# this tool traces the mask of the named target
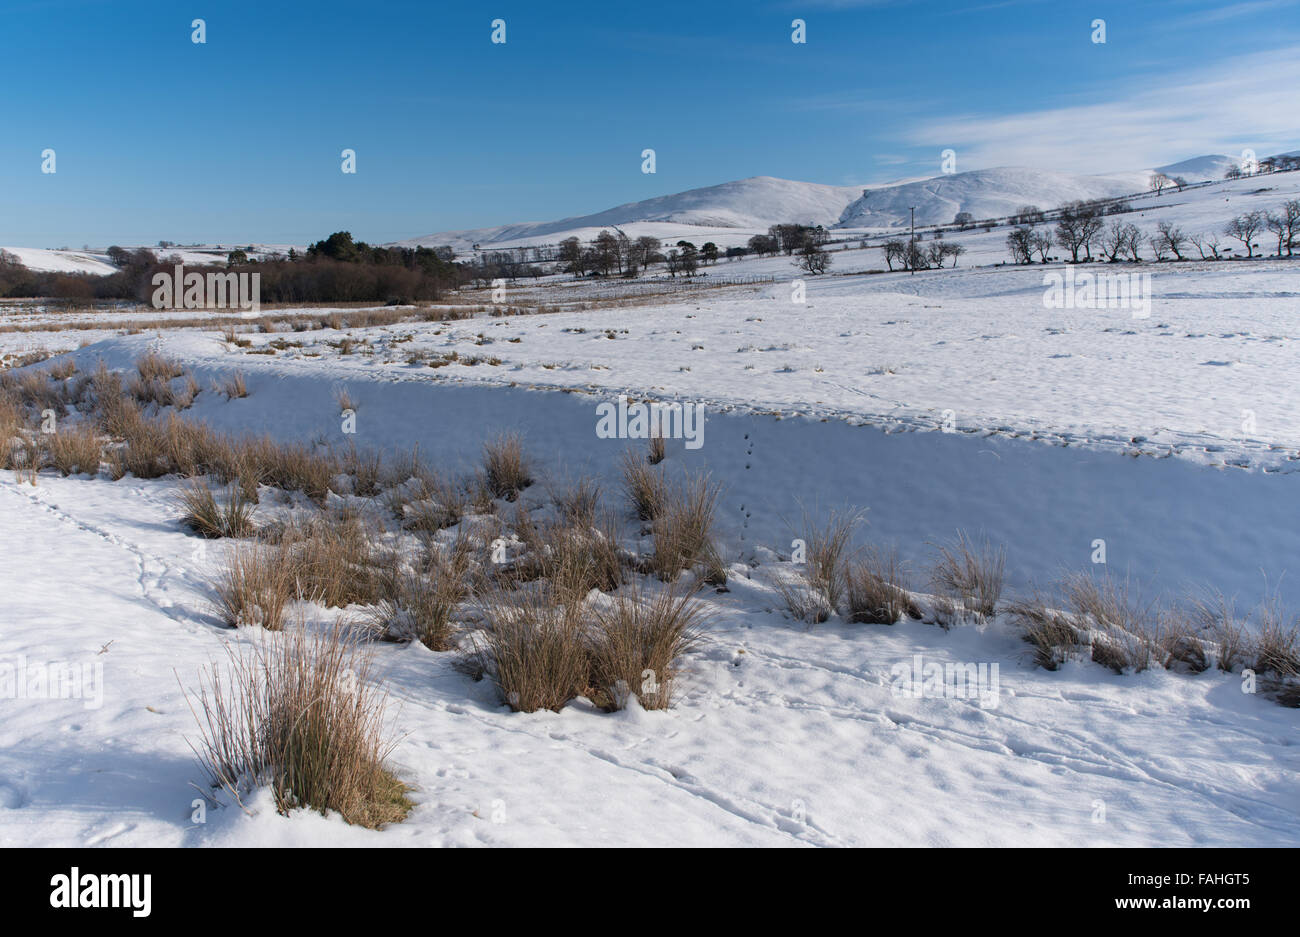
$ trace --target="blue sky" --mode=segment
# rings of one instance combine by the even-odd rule
[[[759,174],[844,185],[939,173],[940,151],[955,149],[959,171],[1003,164],[1098,172],[1148,167],[1206,153],[1300,149],[1300,5],[1297,0],[1106,2],[1007,0],[967,3],[832,0],[730,3],[319,2],[311,3],[97,0],[0,0],[0,245],[51,247],[172,241],[304,243],[343,228],[378,243],[446,230],[582,214],[649,197]],[[357,174],[339,171],[344,147],[357,151]],[[505,45],[490,43],[492,18],[507,21]],[[641,173],[641,150],[656,149],[657,173]],[[41,151],[57,153],[57,173],[41,174]],[[794,18],[806,20],[807,43],[790,42]],[[190,22],[206,20],[207,43],[192,43]],[[1107,42],[1093,44],[1091,22],[1106,19]]]

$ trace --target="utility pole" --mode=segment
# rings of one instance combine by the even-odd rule
[[[914,275],[914,261],[916,249],[915,246],[915,225],[914,218],[915,206],[910,206],[911,218],[911,231],[907,261],[910,275]]]

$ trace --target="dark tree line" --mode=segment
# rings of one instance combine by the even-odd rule
[[[185,265],[186,272],[259,272],[261,302],[353,302],[404,303],[437,299],[444,290],[469,283],[475,272],[467,265],[455,263],[449,248],[405,247],[377,247],[353,240],[350,232],[337,232],[311,245],[301,257],[291,250],[288,256],[249,261],[246,250],[231,250],[226,264]],[[172,271],[177,262],[145,248],[129,251],[115,245],[106,252],[117,270],[109,275],[55,273],[29,270],[11,255],[0,256],[0,297],[41,297],[70,301],[123,300],[147,303],[152,299],[154,273]]]

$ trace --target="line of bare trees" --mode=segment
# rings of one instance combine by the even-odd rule
[[[894,238],[886,241],[883,246],[884,256],[890,272],[895,270],[895,263],[903,271],[924,270],[934,268],[943,268],[946,260],[951,256],[953,268],[957,266],[957,259],[967,251],[962,245],[934,239],[928,246],[922,246],[919,240],[913,239]],[[939,238],[939,231],[934,235]]]
[[[1276,237],[1276,256],[1292,257],[1300,232],[1300,200],[1289,200],[1275,212],[1255,210],[1234,217],[1218,232],[1190,234],[1171,221],[1159,222],[1153,234],[1146,235],[1133,223],[1114,218],[1108,225],[1096,203],[1070,202],[1057,210],[1055,228],[1051,235],[1036,228],[1033,222],[1019,224],[1007,234],[1006,247],[1015,264],[1045,263],[1052,259],[1051,251],[1054,245],[1069,253],[1070,263],[1093,261],[1093,247],[1107,262],[1142,261],[1142,247],[1148,247],[1156,261],[1187,259],[1191,247],[1195,247],[1202,260],[1219,260],[1233,249],[1223,247],[1219,235],[1240,241],[1251,259],[1255,256],[1256,238],[1265,229]],[[1023,211],[1019,219],[1030,217]]]
[[[670,268],[674,274],[681,271],[683,253],[690,253],[689,261],[691,274],[701,261],[701,252],[693,245],[682,240],[676,250],[665,253],[660,238],[645,235],[632,239],[621,231],[603,230],[585,246],[576,235],[565,239],[559,244],[558,259],[563,269],[580,277],[589,274],[635,276],[643,269],[657,263],[672,261]],[[718,255],[716,246],[711,242],[705,245],[709,259],[716,260]]]

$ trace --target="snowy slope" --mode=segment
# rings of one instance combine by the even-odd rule
[[[15,256],[30,270],[41,272],[82,273],[105,275],[117,272],[105,252],[96,250],[83,251],[18,247],[0,247],[4,251]],[[230,251],[236,249],[235,245],[202,245],[186,248],[174,247],[166,248],[146,247],[161,259],[177,258],[178,262],[194,265],[224,263]],[[250,257],[259,258],[274,253],[286,254],[291,245],[253,245],[253,250],[248,252]],[[135,246],[122,245],[128,250],[136,250]]]
[[[1155,169],[1170,177],[1181,177],[1190,182],[1210,181],[1223,179],[1229,169],[1240,165],[1240,158],[1224,155],[1208,155],[1185,160]]]
[[[46,249],[11,247],[0,247],[0,251],[16,256],[24,266],[34,271],[68,273],[87,273],[99,275],[107,275],[116,271],[105,255],[80,251],[69,251]]]
[[[770,177],[755,177],[622,205],[595,214],[571,217],[552,222],[515,224],[489,228],[448,232],[400,242],[404,245],[479,244],[498,245],[546,237],[553,241],[575,230],[619,226],[635,222],[671,222],[677,225],[764,230],[772,224],[795,221],[803,223],[829,225],[834,223],[849,200],[861,194],[862,186],[842,187],[792,181]]]
[[[1267,506],[1291,500],[1294,476],[1273,477],[1017,440],[934,433],[896,436],[842,423],[711,412],[705,448],[693,453],[671,446],[666,468],[708,468],[728,487],[719,513],[732,566],[728,594],[705,593],[707,631],[703,645],[689,656],[674,709],[603,714],[580,699],[559,713],[511,714],[490,687],[455,669],[455,653],[432,653],[420,645],[376,645],[376,672],[391,694],[392,766],[413,788],[414,811],[404,823],[373,833],[304,812],[279,817],[263,796],[192,819],[198,771],[186,742],[196,731],[180,685],[194,687],[199,669],[260,637],[254,629],[220,629],[208,607],[221,547],[185,532],[175,500],[181,481],[42,476],[35,487],[0,474],[0,524],[25,549],[0,551],[0,581],[5,591],[0,660],[101,665],[98,699],[9,699],[0,729],[0,843],[7,845],[789,845],[1288,845],[1300,836],[1295,780],[1300,767],[1294,712],[1242,691],[1239,674],[1150,672],[1117,676],[1096,663],[1070,663],[1055,673],[1038,669],[1004,618],[984,627],[805,625],[785,618],[772,585],[799,494],[826,508],[844,498],[871,508],[865,533],[876,544],[898,535],[917,547],[931,531],[974,519],[958,512],[979,504],[1020,556],[1055,538],[1083,564],[1094,532],[1111,540],[1116,565],[1163,541],[1156,563],[1180,559],[1185,570],[1259,552],[1249,534],[1286,537],[1290,519]],[[615,493],[621,441],[594,438],[592,397],[513,388],[448,386],[428,370],[238,354],[212,333],[163,333],[159,348],[193,363],[201,382],[240,367],[249,373],[250,396],[236,401],[201,393],[191,415],[219,426],[289,438],[338,437],[332,390],[345,384],[360,402],[359,443],[405,449],[418,442],[443,468],[469,468],[489,434],[517,427],[545,477],[592,471]],[[926,663],[998,666],[994,700],[900,697],[893,674],[919,657]],[[82,366],[127,364],[156,339],[137,334],[76,352]],[[289,507],[268,490],[256,511],[261,524]],[[530,507],[548,495],[539,484],[523,496]],[[1198,511],[1172,511],[1179,491]],[[336,614],[314,607],[313,625]],[[661,342],[660,361],[678,356]]]
[[[1070,200],[1118,196],[1143,191],[1147,186],[1150,173],[1140,172],[1101,176],[1087,176],[1017,167],[1004,167],[950,174],[923,181],[868,192],[846,208],[839,222],[842,227],[887,227],[908,225],[910,218],[909,207],[916,206],[916,224],[951,224],[957,212],[969,212],[977,219],[1004,217],[1030,204],[1048,210]]]

